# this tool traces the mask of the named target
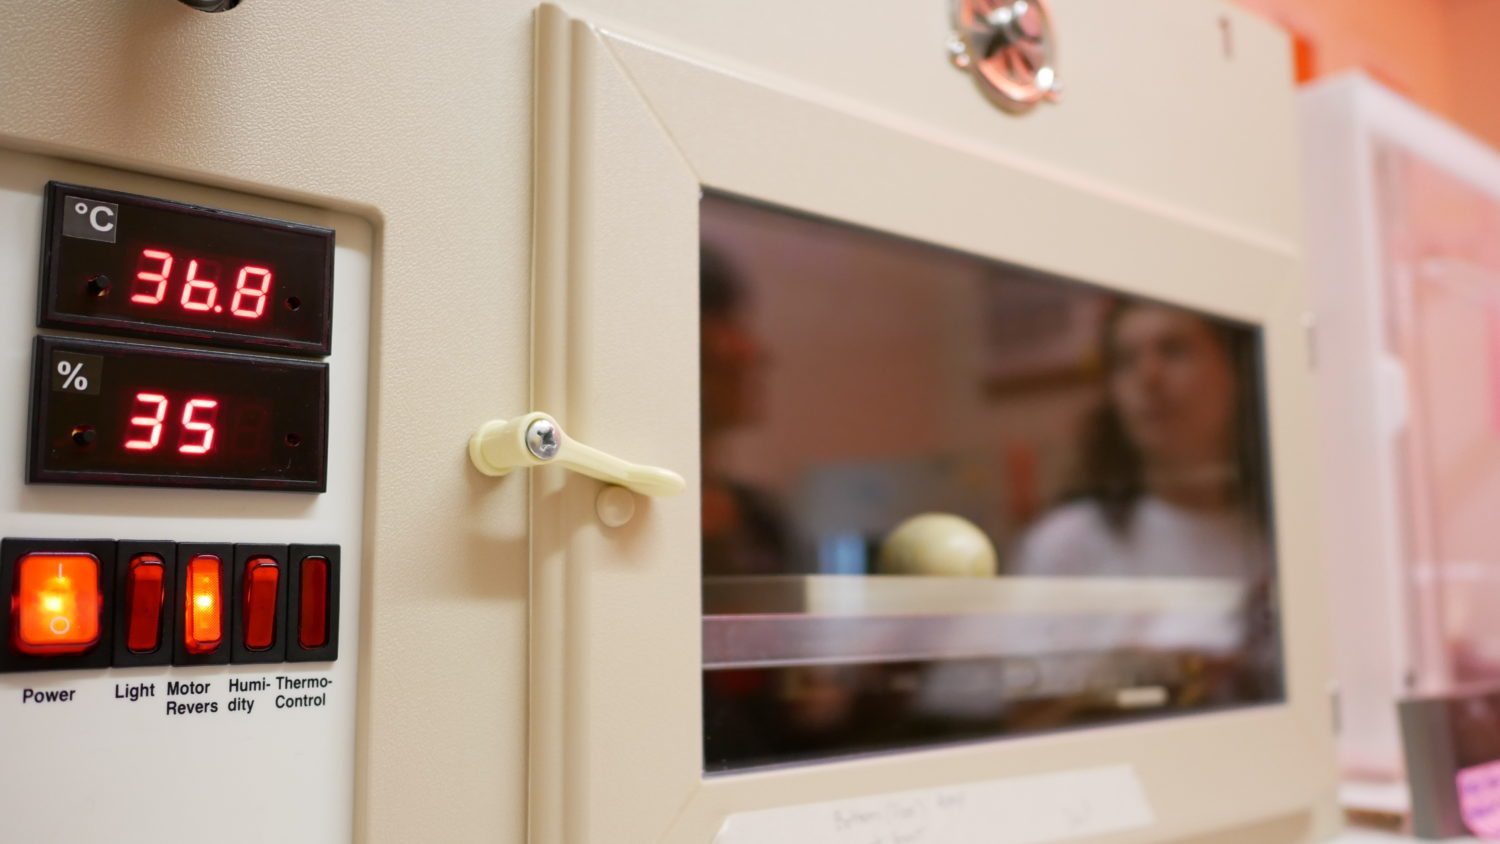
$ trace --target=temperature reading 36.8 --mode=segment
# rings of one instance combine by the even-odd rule
[[[180,294],[172,297],[173,303],[188,311],[223,313],[226,308],[220,297],[220,263],[214,260],[188,257],[185,264],[170,251],[148,248],[141,251],[130,302],[142,305],[159,305],[168,299],[170,284],[180,280]],[[238,269],[227,305],[232,317],[254,320],[262,317],[266,310],[266,302],[272,286],[273,273],[269,268],[246,265]],[[174,277],[174,269],[180,273]]]
[[[317,356],[331,354],[334,231],[326,228],[83,186],[48,184],[48,226],[43,253],[40,326]],[[92,384],[92,373],[81,376]]]

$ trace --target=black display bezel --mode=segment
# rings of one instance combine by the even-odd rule
[[[316,361],[258,356],[239,353],[189,349],[131,342],[91,340],[41,335],[34,346],[27,456],[27,481],[33,483],[53,483],[289,491],[321,493],[326,491],[328,449],[329,403],[328,364]],[[316,449],[316,478],[269,477],[262,475],[198,475],[186,473],[59,469],[47,467],[48,442],[44,424],[53,400],[48,363],[58,349],[101,355],[136,354],[214,362],[229,367],[252,366],[300,369],[317,373],[318,385],[317,406],[312,414],[318,430],[303,440],[305,444]]]
[[[43,239],[38,292],[38,326],[77,329],[148,339],[165,339],[201,343],[218,347],[324,356],[331,353],[334,242],[335,234],[332,229],[157,198],[51,180],[45,187]],[[222,223],[314,237],[324,241],[325,257],[320,285],[315,288],[322,301],[320,336],[312,341],[251,334],[236,331],[118,316],[77,314],[59,309],[56,296],[62,282],[57,276],[63,240],[63,199],[65,195],[213,220]]]

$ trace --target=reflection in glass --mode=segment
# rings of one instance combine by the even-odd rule
[[[711,194],[702,201],[701,330],[703,468],[704,730],[706,770],[721,771],[1280,700],[1281,688],[1257,329],[1249,326],[979,258]]]

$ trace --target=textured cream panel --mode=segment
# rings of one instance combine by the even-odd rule
[[[483,479],[465,464],[464,439],[484,419],[528,411],[532,44],[532,4],[521,0],[440,3],[388,0],[249,0],[228,15],[201,15],[169,0],[0,0],[0,143],[340,208],[367,216],[377,230],[374,396],[365,588],[360,832],[370,842],[525,840],[527,595],[526,492],[524,478]],[[1021,121],[998,114],[944,58],[945,2],[768,0],[747,6],[663,0],[576,3],[620,29],[830,96],[1070,178],[1076,177],[1267,245],[1295,243],[1296,222],[1291,92],[1284,44],[1270,30],[1219,4],[1186,0],[1057,0],[1068,101]],[[1226,57],[1221,19],[1231,19],[1232,58]]]
[[[523,3],[409,3],[320,0],[247,0],[236,12],[208,16],[169,0],[66,2],[5,1],[0,12],[0,142],[342,208],[367,215],[377,228],[372,444],[365,566],[361,808],[355,825],[370,842],[524,840],[526,551],[524,479],[496,483],[468,467],[464,442],[480,421],[525,409],[527,365],[531,9]]]
[[[1293,175],[1298,165],[1291,60],[1287,38],[1265,22],[1226,3],[1197,0],[1050,0],[1058,22],[1063,103],[1015,120],[999,114],[945,58],[948,0],[841,0],[834,2],[763,0],[747,6],[665,0],[582,0],[562,4],[569,12],[627,35],[761,77],[766,76],[905,121],[924,123],[932,134],[981,145],[1240,227],[1260,231],[1291,244],[1300,242],[1299,197]]]

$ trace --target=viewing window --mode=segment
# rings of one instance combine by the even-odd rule
[[[1003,263],[712,193],[702,201],[701,329],[704,770],[718,772],[1280,701],[1283,697],[1259,328]]]

